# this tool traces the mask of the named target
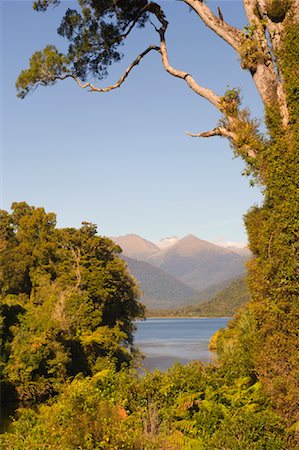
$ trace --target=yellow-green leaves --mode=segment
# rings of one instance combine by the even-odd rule
[[[18,93],[18,97],[23,98],[29,93],[41,85],[45,86],[52,85],[60,78],[65,76],[70,73],[68,69],[68,58],[61,53],[59,53],[56,47],[52,45],[48,45],[45,49],[34,53],[30,59],[29,68],[21,72],[16,82],[16,86]]]

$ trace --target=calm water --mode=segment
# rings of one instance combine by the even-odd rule
[[[145,321],[138,321],[137,326],[137,331],[135,335],[135,343],[145,355],[145,359],[142,364],[148,369],[152,370],[156,368],[160,370],[165,370],[177,361],[184,364],[196,359],[206,362],[213,361],[215,355],[208,350],[209,341],[212,335],[219,329],[225,327],[227,323],[230,319],[224,318],[203,318],[195,319],[190,318],[186,319],[148,319]]]

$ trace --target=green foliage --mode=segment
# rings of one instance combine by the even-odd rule
[[[259,166],[260,178],[263,182],[265,201],[262,206],[252,208],[244,218],[249,238],[250,248],[255,257],[248,265],[248,279],[252,301],[244,312],[224,335],[234,342],[233,349],[237,352],[235,360],[240,362],[244,356],[243,371],[248,367],[253,368],[271,399],[276,410],[287,419],[290,426],[296,423],[299,404],[299,381],[298,336],[296,332],[299,318],[299,307],[298,294],[299,290],[298,267],[299,256],[298,235],[299,225],[298,216],[299,150],[298,97],[299,87],[296,73],[299,63],[299,32],[298,24],[293,24],[289,17],[282,38],[281,48],[276,56],[278,65],[284,77],[284,87],[287,95],[290,117],[288,129],[283,126],[276,104],[266,109],[266,120],[269,136],[261,150]],[[251,325],[246,333],[242,331],[241,323],[247,317]],[[245,354],[249,356],[246,361]]]
[[[285,30],[283,45],[279,52],[278,59],[286,81],[286,85],[285,85],[289,108],[290,116],[290,122],[294,128],[294,136],[298,143],[298,139],[299,101],[299,86],[298,75],[294,67],[298,68],[299,62],[299,42],[298,37],[299,29],[299,25],[291,23]],[[270,123],[269,126],[271,128]],[[269,123],[269,116],[268,121]]]
[[[251,118],[249,110],[245,108],[241,108],[242,99],[240,89],[234,88],[229,88],[221,98],[221,102],[223,117],[219,120],[218,124],[234,134],[234,141],[231,145],[234,152],[235,156],[241,156],[246,165],[242,174],[251,177],[250,182],[252,186],[256,183],[263,183],[261,168],[261,159],[262,151],[265,147],[266,141],[259,129],[260,125],[259,121]]]
[[[196,316],[207,317],[231,317],[235,314],[237,310],[245,305],[249,300],[249,294],[245,278],[241,278],[231,282],[228,287],[218,293],[212,298],[206,302],[203,302],[195,306],[187,307],[189,308],[184,309],[185,312]]]
[[[239,49],[239,52],[241,63],[242,70],[243,69],[249,70],[253,75],[256,72],[258,64],[266,62],[266,56],[263,50],[260,45],[259,41],[255,37],[255,32],[257,28],[256,24],[252,26],[247,26],[244,28],[245,38],[242,43]]]
[[[239,111],[240,105],[242,100],[241,96],[241,92],[240,89],[236,88],[228,88],[225,93],[223,97],[221,97],[222,106],[225,112],[225,114],[227,114],[231,116],[237,116]]]
[[[39,85],[43,86],[47,86],[55,84],[56,80],[70,73],[67,67],[68,62],[68,58],[61,53],[59,53],[55,46],[49,44],[44,50],[36,52],[33,54],[30,60],[30,66],[28,70],[23,70],[20,74],[16,83],[16,87],[18,92],[18,97],[23,98],[30,92],[37,88]]]
[[[19,419],[13,423],[9,432],[3,435],[0,441],[5,450],[55,449],[66,450],[82,448],[87,449],[114,448],[154,450],[163,449],[194,449],[211,450],[217,448],[269,450],[283,450],[288,436],[279,418],[272,412],[262,391],[260,383],[252,383],[249,378],[239,376],[228,382],[223,374],[213,368],[205,367],[198,363],[193,363],[186,366],[176,365],[164,373],[156,371],[140,377],[134,372],[122,371],[118,373],[109,368],[100,371],[91,378],[76,377],[51,404],[40,406],[36,412],[28,408],[19,411]]]
[[[92,224],[84,223],[80,229],[55,229],[55,214],[45,212],[43,208],[34,208],[22,202],[12,205],[12,215],[2,211],[0,260],[1,272],[0,282],[1,290],[1,334],[4,351],[2,355],[2,367],[5,381],[15,387],[21,400],[35,402],[41,401],[58,392],[69,379],[80,372],[87,375],[97,372],[105,360],[113,361],[118,368],[124,363],[129,363],[135,355],[132,346],[135,317],[143,315],[143,307],[137,300],[138,290],[132,277],[128,274],[125,263],[118,257],[119,248],[110,240],[96,235],[96,227]]]
[[[46,11],[49,6],[58,6],[60,2],[60,0],[38,0],[33,3],[33,9],[37,11]]]
[[[112,399],[103,397],[101,389],[102,385],[108,382],[109,371],[101,371],[94,380],[76,378],[67,388],[59,400],[51,406],[41,406],[38,413],[28,409],[20,411],[20,418],[13,426],[14,433],[4,437],[3,444],[5,449],[32,449],[36,448],[43,449],[76,449],[80,448],[88,450],[107,448],[133,448],[135,435],[131,418],[127,419],[127,413],[121,405],[117,405]]]
[[[124,39],[128,34],[133,23],[142,28],[148,19],[148,15],[144,8],[147,4],[147,0],[114,1],[110,0],[103,1],[86,0],[78,2],[81,9],[67,9],[58,30],[59,34],[67,39],[69,43],[67,54],[60,53],[53,45],[47,46],[44,50],[34,53],[29,64],[29,69],[22,71],[16,83],[19,97],[23,98],[39,86],[53,85],[57,80],[66,76],[71,76],[85,80],[88,74],[100,79],[107,76],[107,69],[111,64],[120,60],[123,56],[119,49]],[[60,0],[36,0],[33,5],[35,11],[45,11],[51,6],[56,6],[60,4]]]
[[[240,136],[240,143],[234,144],[235,153],[243,157],[247,165],[246,171],[262,184],[265,200],[262,206],[255,206],[246,214],[245,221],[251,250],[255,257],[248,264],[248,281],[252,300],[242,312],[238,314],[227,330],[218,333],[213,339],[212,345],[219,353],[226,371],[233,375],[237,373],[248,374],[253,380],[256,376],[262,383],[265,390],[271,399],[275,410],[288,421],[288,426],[295,427],[299,405],[298,338],[296,331],[299,318],[298,239],[299,222],[298,217],[299,150],[298,97],[299,87],[297,74],[299,62],[299,25],[293,22],[293,16],[285,14],[290,4],[272,1],[271,5],[276,16],[270,19],[274,21],[284,20],[284,30],[282,34],[280,47],[275,56],[277,65],[283,77],[283,87],[287,95],[289,122],[287,128],[283,125],[278,106],[274,103],[266,108],[266,124],[269,136],[262,137],[254,124],[234,100],[236,107],[227,109],[227,114],[235,118],[232,126],[225,117],[223,124]],[[254,159],[246,157],[246,148],[258,149]],[[248,39],[254,38],[254,29],[250,31]],[[242,131],[246,131],[244,141]]]
[[[244,32],[246,36],[247,37],[252,38],[254,35],[254,33],[257,29],[257,24],[255,23],[256,24],[249,26],[251,25],[248,25],[244,26]]]

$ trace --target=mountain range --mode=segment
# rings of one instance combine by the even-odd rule
[[[244,274],[244,263],[251,255],[247,248],[242,249],[233,247],[225,248],[192,235],[186,236],[180,239],[176,237],[162,239],[159,243],[155,244],[137,235],[130,234],[125,236],[112,237],[111,239],[121,247],[123,252],[123,257],[127,262],[129,270],[139,283],[143,296],[140,300],[149,308],[161,309],[181,306],[207,300],[228,285],[231,280]]]

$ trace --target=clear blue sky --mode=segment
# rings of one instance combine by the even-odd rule
[[[120,89],[107,94],[89,93],[81,90],[71,80],[49,88],[40,88],[24,100],[17,99],[14,85],[19,72],[28,65],[28,60],[32,53],[51,42],[64,50],[66,42],[55,34],[62,12],[72,2],[63,2],[61,6],[44,14],[32,11],[30,0],[20,1],[1,1],[1,80],[2,174],[1,208],[8,210],[13,201],[23,201],[56,212],[59,226],[79,226],[83,220],[97,223],[100,234],[111,236],[134,233],[154,241],[166,236],[182,236],[191,233],[208,240],[246,241],[242,217],[250,206],[260,201],[261,195],[258,189],[249,187],[248,180],[241,176],[243,165],[241,160],[234,159],[227,141],[219,138],[195,139],[186,136],[185,131],[199,132],[209,130],[216,125],[219,115],[212,106],[189,90],[182,80],[172,78],[163,70],[158,53],[145,58]],[[232,49],[203,25],[194,13],[179,1],[164,1],[162,5],[169,21],[168,42],[170,61],[173,66],[189,72],[202,84],[222,94],[228,86],[241,87],[245,105],[249,106],[255,117],[262,117],[262,105],[249,74],[240,69],[237,57]],[[130,62],[149,44],[158,42],[154,31],[150,25],[146,30],[137,31],[131,36],[125,49],[125,58],[111,69],[109,78],[97,83],[102,86],[116,81]],[[241,1],[223,1],[219,1],[226,20],[242,28],[246,23]],[[217,2],[209,2],[214,9]]]

